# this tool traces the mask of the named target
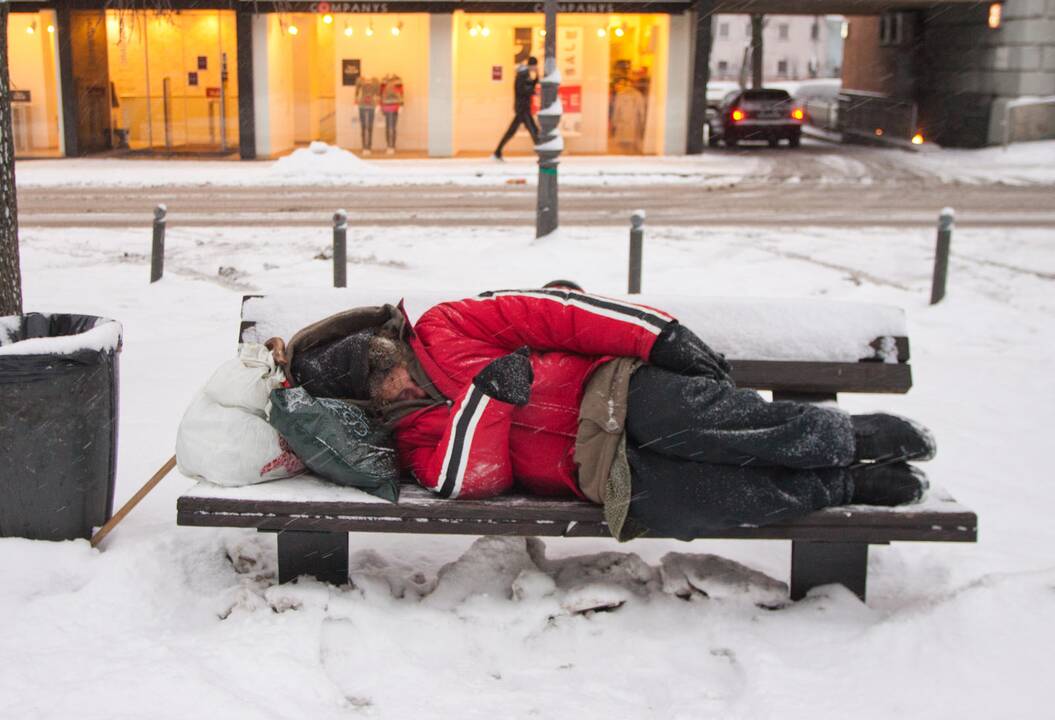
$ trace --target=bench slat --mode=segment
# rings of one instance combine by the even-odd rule
[[[588,537],[609,537],[600,506],[578,501],[509,496],[484,501],[439,499],[420,488],[407,486],[400,504],[354,499],[339,501],[279,500],[252,496],[256,487],[225,490],[229,497],[188,493],[178,499],[178,524],[187,525],[248,527],[271,531],[302,530],[341,532],[375,532]],[[735,528],[714,534],[709,537],[868,542],[911,540],[975,542],[977,517],[942,491],[933,491],[924,504],[894,508],[851,506],[829,508],[789,522],[766,526]],[[365,496],[350,490],[352,498]]]
[[[516,521],[461,519],[372,518],[366,517],[300,515],[294,518],[287,516],[180,511],[177,515],[178,524],[188,526],[253,528],[264,531],[373,532],[412,534],[438,534],[609,538],[610,534],[605,523],[566,523],[535,521]],[[881,543],[913,541],[975,542],[978,536],[973,514],[965,513],[954,518],[915,518],[903,525],[863,524],[859,526],[847,525],[792,523],[758,527],[735,528],[707,535],[705,539],[746,539]]]
[[[771,390],[779,392],[820,393],[858,392],[863,393],[906,393],[912,386],[911,366],[907,364],[879,363],[875,362],[841,363],[781,361],[731,360],[732,374],[737,384],[743,387]]]

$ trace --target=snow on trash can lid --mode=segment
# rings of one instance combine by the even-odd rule
[[[122,327],[119,322],[105,318],[80,315],[31,313],[26,315],[0,317],[0,356],[29,355],[53,355],[62,356],[84,351],[93,352],[120,351],[122,343]],[[47,334],[30,333],[32,337],[27,337],[27,326],[35,323],[46,323]]]

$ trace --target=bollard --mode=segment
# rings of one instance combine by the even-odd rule
[[[954,209],[947,207],[941,211],[938,225],[937,242],[930,305],[936,304],[944,298],[945,294],[952,232],[954,223]]]
[[[639,294],[641,290],[643,231],[643,226],[645,219],[645,212],[641,210],[635,210],[631,217],[628,290],[628,294]]]
[[[167,208],[165,204],[158,204],[154,211],[153,231],[151,255],[151,263],[150,282],[154,283],[162,278],[164,270],[164,240],[165,236]]]
[[[341,288],[346,287],[347,262],[346,247],[347,223],[347,214],[345,210],[340,209],[334,213],[333,220],[334,224],[333,233],[333,286]]]

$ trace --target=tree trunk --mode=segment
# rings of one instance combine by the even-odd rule
[[[21,279],[19,253],[14,151],[11,109],[7,38],[7,29],[9,8],[7,2],[0,2],[0,316],[22,314]]]

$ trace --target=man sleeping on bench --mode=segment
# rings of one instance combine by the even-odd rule
[[[334,315],[299,331],[286,345],[276,338],[268,342],[290,379],[316,396],[342,398],[372,409],[393,430],[401,464],[426,488],[446,498],[488,498],[516,488],[533,495],[572,496],[602,504],[612,534],[623,541],[649,532],[688,540],[731,527],[775,523],[841,504],[896,505],[918,501],[928,485],[924,475],[907,461],[932,459],[936,448],[928,431],[910,421],[888,414],[850,415],[838,409],[787,401],[768,402],[754,391],[735,387],[727,360],[668,314],[652,308],[587,294],[569,284],[541,289],[498,291],[430,308],[412,328],[401,305],[359,308]]]

